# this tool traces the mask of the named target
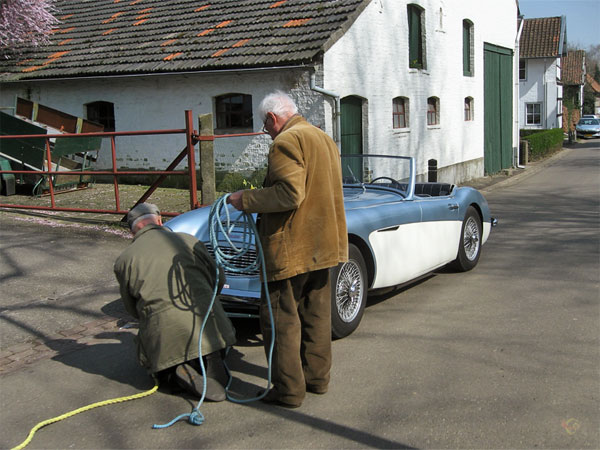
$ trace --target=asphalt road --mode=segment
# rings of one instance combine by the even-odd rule
[[[324,396],[309,395],[300,409],[290,410],[257,403],[241,405],[228,402],[201,406],[206,422],[198,427],[182,422],[160,432],[149,427],[190,411],[195,402],[161,392],[140,400],[94,409],[38,430],[28,448],[535,448],[600,448],[600,147],[597,139],[566,150],[537,168],[483,191],[501,225],[494,229],[475,270],[462,274],[442,270],[411,286],[371,296],[362,324],[353,335],[335,342],[331,390]],[[0,211],[1,349],[34,337],[44,339],[78,323],[119,312],[118,292],[112,277],[112,261],[128,243],[120,236],[69,224],[60,227],[37,224],[33,217]],[[22,369],[0,375],[0,447],[7,448],[21,443],[36,423],[96,401],[137,393],[153,385],[133,359],[132,332],[117,329],[101,334],[81,349],[25,365]],[[264,384],[265,361],[255,325],[237,322],[240,340],[230,361],[235,376],[234,391],[248,397]]]

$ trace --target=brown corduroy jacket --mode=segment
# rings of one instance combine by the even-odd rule
[[[244,211],[260,213],[259,234],[266,261],[267,281],[283,280],[307,272],[335,266],[348,258],[347,232],[343,199],[341,168],[339,152],[334,142],[325,132],[310,124],[302,116],[296,115],[289,119],[273,142],[268,155],[268,169],[263,189],[243,191],[242,198]]]

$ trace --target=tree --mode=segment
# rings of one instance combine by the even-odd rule
[[[33,47],[49,43],[49,35],[53,26],[58,23],[58,19],[53,14],[57,11],[53,5],[53,0],[0,0],[0,51],[7,59],[12,54],[18,53],[24,47]]]
[[[586,83],[584,87],[583,111],[583,114],[595,114],[595,102],[596,94],[592,87],[587,83]]]
[[[586,53],[586,71],[596,79],[596,81],[600,82],[600,73],[598,69],[598,65],[600,64],[600,44],[596,45],[590,45]]]

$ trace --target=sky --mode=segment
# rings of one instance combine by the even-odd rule
[[[528,18],[532,18],[562,16],[566,16],[567,28],[567,41],[568,45],[579,49],[588,50],[591,45],[600,45],[600,0],[519,0],[519,7],[521,14]]]

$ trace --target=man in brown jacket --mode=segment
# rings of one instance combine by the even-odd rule
[[[239,210],[260,213],[259,234],[265,257],[268,288],[274,317],[275,341],[272,368],[273,388],[262,400],[288,407],[300,407],[307,391],[323,395],[327,390],[330,378],[331,358],[331,293],[329,268],[347,260],[348,246],[343,198],[340,160],[338,148],[329,136],[297,114],[297,107],[290,97],[279,91],[265,97],[258,109],[266,131],[273,140],[268,157],[268,170],[262,189],[238,191],[230,195],[229,202]],[[264,294],[260,309],[261,327],[266,351],[270,346],[271,326]]]

